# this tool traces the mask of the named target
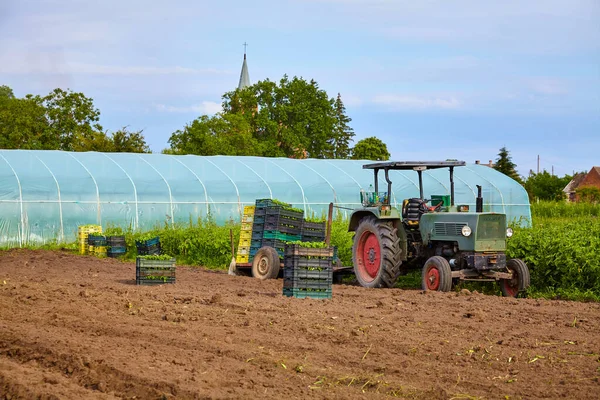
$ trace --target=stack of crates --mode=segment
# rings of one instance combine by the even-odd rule
[[[333,255],[333,248],[307,248],[296,244],[292,245],[287,244],[285,248],[284,266],[283,275],[284,279],[283,290],[284,295],[290,297],[305,298],[328,299],[332,297],[332,291],[333,269],[332,265]]]
[[[236,259],[236,263],[249,263],[249,258],[250,248],[252,236],[252,232],[255,210],[255,206],[244,206],[244,212],[242,218],[242,224],[241,228],[240,237]]]
[[[90,233],[102,233],[102,227],[99,225],[83,225],[78,227],[78,236],[79,250],[82,255],[88,254],[88,247],[89,249],[88,241],[88,237]]]
[[[326,222],[315,222],[303,221],[302,230],[302,242],[324,242],[326,234]]]
[[[285,246],[285,242],[301,240],[301,236],[303,216],[303,212],[295,211],[284,209],[292,205],[277,203],[270,199],[258,199],[256,203],[250,247],[250,260],[262,246],[269,246],[274,248],[282,259],[284,256]]]
[[[107,253],[108,257],[116,258],[125,255],[127,251],[125,236],[107,236]]]
[[[166,260],[160,260],[146,259],[143,257],[136,257],[136,285],[156,285],[168,283],[175,283],[176,279],[176,272],[175,259],[173,258]]]

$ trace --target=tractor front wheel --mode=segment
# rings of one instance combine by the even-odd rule
[[[371,288],[387,287],[389,288],[393,287],[400,273],[401,257],[400,259],[401,251],[397,234],[397,230],[390,221],[381,221],[372,216],[362,218],[355,233],[353,248],[353,258],[354,270],[357,280],[361,286]]]
[[[517,297],[520,293],[525,291],[530,286],[530,274],[527,266],[521,259],[512,259],[507,262],[507,269],[513,274],[512,279],[506,279],[500,280],[500,287],[504,297]]]
[[[450,266],[447,260],[440,256],[433,256],[426,261],[422,271],[422,290],[441,291],[446,292],[451,290],[452,284],[452,274]]]
[[[253,277],[263,280],[268,279],[274,279],[278,276],[280,268],[280,261],[279,256],[276,250],[269,246],[264,246],[259,249],[254,257],[252,265],[252,273]]]

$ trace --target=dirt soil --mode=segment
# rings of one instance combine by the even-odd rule
[[[135,263],[75,255],[65,252],[14,250],[0,253],[0,398],[85,399],[133,398],[142,399],[186,398],[215,399],[281,398],[374,399],[393,397],[415,399],[600,399],[600,304],[493,297],[471,292],[451,293],[373,289],[349,285],[334,285],[332,300],[295,299],[282,296],[282,280],[265,281],[189,267],[177,267],[177,283],[154,286],[135,286]]]

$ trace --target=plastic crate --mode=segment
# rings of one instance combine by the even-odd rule
[[[254,217],[254,215],[243,215],[242,218],[242,223],[253,223]]]
[[[300,220],[301,223],[303,219],[303,212],[294,211],[290,210],[287,210],[282,207],[278,206],[274,207],[268,207],[266,210],[266,215],[268,216],[272,215],[289,218],[289,219]]]
[[[275,239],[268,239],[264,238],[262,241],[262,246],[269,246],[284,251],[286,244],[287,243],[283,240]]]
[[[112,258],[116,258],[125,255],[128,249],[124,246],[111,246],[107,248],[107,256]]]
[[[301,240],[304,242],[324,242],[326,236],[325,232],[321,232],[319,233],[315,231],[311,231],[307,232],[308,231],[303,231]]]
[[[263,238],[266,239],[274,239],[286,241],[296,241],[301,240],[301,236],[299,235],[293,235],[276,231],[266,231],[266,229],[263,233]]]
[[[303,221],[303,230],[310,231],[325,231],[326,229],[326,223],[325,221],[321,222],[315,222]]]
[[[330,267],[319,268],[307,267],[290,267],[286,262],[284,265],[283,274],[284,280],[287,279],[293,280],[296,279],[302,279],[323,280],[328,282],[332,282],[333,274],[333,269]]]
[[[301,235],[301,229],[298,227],[294,227],[277,223],[273,224],[266,223],[264,226],[264,230],[267,231],[278,231],[282,233],[293,235]]]
[[[279,206],[283,205],[288,206],[288,207],[292,205],[287,203],[282,204],[274,202],[272,199],[257,199],[255,203],[255,204],[257,208],[262,207],[266,207]]]
[[[236,258],[236,262],[239,263],[248,263],[249,261],[249,255],[237,255]]]
[[[242,222],[241,225],[241,230],[244,231],[252,231],[253,229],[253,223],[251,222]]]
[[[263,245],[256,247],[250,247],[249,256],[251,259],[255,256],[258,251],[262,246]]]
[[[332,299],[332,290],[310,290],[298,288],[291,288],[283,287],[283,295],[289,297],[301,298],[324,299]]]
[[[239,243],[238,241],[238,245],[241,249],[241,247],[250,247],[251,243],[251,239],[240,238]]]
[[[265,222],[265,215],[255,215],[254,218],[253,222],[256,224],[264,224]]]
[[[254,215],[255,217],[258,216],[262,216],[266,215],[266,207],[256,207]]]
[[[331,290],[332,286],[332,280],[328,279],[318,279],[296,278],[291,279],[284,279],[283,288],[304,289],[329,290]]]
[[[160,244],[155,244],[157,245],[147,246],[137,246],[136,248],[138,256],[139,255],[160,255],[161,253],[161,249]]]
[[[306,256],[294,256],[286,255],[284,258],[284,264],[285,268],[302,268],[306,269],[310,268],[315,269],[332,269],[333,257],[312,257],[310,258]]]
[[[325,248],[315,248],[303,247],[297,244],[291,244],[285,246],[285,256],[298,256],[328,258],[333,258],[333,247]]]
[[[116,247],[125,247],[126,243],[125,236],[107,236],[107,246]]]
[[[238,247],[237,255],[247,255],[249,254],[250,246],[245,246],[241,247]]]
[[[264,223],[256,223],[256,221],[252,226],[252,228],[251,229],[253,233],[256,232],[261,232],[261,234],[264,230]]]
[[[249,215],[254,214],[256,206],[244,206],[243,212],[245,215]]]
[[[107,240],[106,236],[95,234],[89,234],[87,240],[89,246],[106,246],[107,244]]]
[[[252,237],[252,231],[250,230],[245,230],[240,232],[240,239],[251,239]]]
[[[296,228],[301,232],[302,226],[302,219],[296,219],[281,215],[277,215],[273,214],[269,215],[269,214],[265,216],[264,225],[271,224],[277,224],[284,225]]]
[[[160,240],[158,236],[151,239],[142,241],[137,241],[136,239],[136,246],[141,247],[145,246],[148,247],[152,246],[157,245],[160,243]]]
[[[150,260],[138,257],[136,260],[136,285],[153,285],[169,283],[175,283],[176,275],[175,259],[173,258],[169,260]]]

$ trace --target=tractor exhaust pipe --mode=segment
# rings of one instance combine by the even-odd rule
[[[482,190],[482,186],[480,185],[476,185],[476,186],[478,190],[478,194],[476,200],[476,213],[482,213],[483,211],[483,203]]]

